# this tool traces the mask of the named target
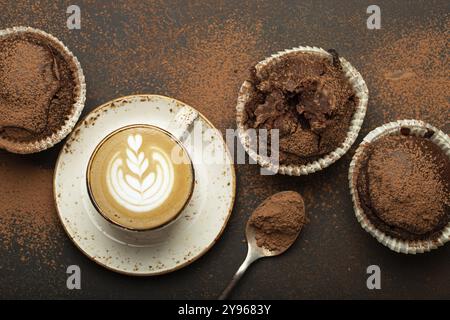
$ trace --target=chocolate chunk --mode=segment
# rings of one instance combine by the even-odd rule
[[[400,132],[401,134],[406,136],[409,135],[410,135],[411,130],[409,129],[411,128],[402,127],[401,129],[400,127]]]
[[[331,48],[326,51],[332,55],[332,60],[333,66],[335,66],[337,68],[342,69],[342,68],[339,57],[338,52],[334,49]]]

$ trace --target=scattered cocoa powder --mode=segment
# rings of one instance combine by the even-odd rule
[[[0,41],[0,135],[4,138],[15,140],[26,141],[34,140],[51,135],[63,125],[71,111],[75,100],[77,86],[74,75],[75,69],[50,40],[42,36],[30,33],[21,33],[3,37]]]
[[[444,31],[450,29],[450,19],[446,18],[443,26],[435,20],[430,20],[426,25],[413,25],[402,31],[391,29],[386,31],[374,50],[363,58],[361,65],[362,72],[368,82],[370,89],[370,98],[377,112],[382,115],[381,119],[385,122],[403,119],[421,119],[445,130],[450,130],[450,83],[448,74],[449,66],[448,54],[449,50],[448,32]]]
[[[168,88],[174,97],[191,105],[203,112],[223,133],[226,129],[235,127],[235,110],[239,88],[244,80],[249,68],[261,58],[258,42],[262,32],[260,23],[251,24],[231,18],[223,22],[217,21],[212,21],[206,30],[202,25],[192,25],[185,28],[180,34],[184,39],[187,45],[170,55],[162,61],[168,80]]]
[[[42,167],[29,157],[10,154],[4,151],[0,151],[0,245],[3,250],[18,250],[20,261],[24,262],[31,258],[33,258],[50,267],[56,267],[56,259],[61,253],[61,238],[63,234],[56,212],[53,195],[53,169]]]
[[[357,168],[357,187],[363,208],[370,220],[383,231],[392,236],[412,240],[433,238],[439,235],[441,230],[450,222],[450,159],[437,145],[426,138],[407,135],[387,136],[379,139],[367,146]]]
[[[248,223],[255,229],[256,242],[259,247],[263,247],[271,251],[285,251],[295,241],[302,228],[308,221],[306,216],[304,202],[302,196],[296,192],[292,191],[285,191],[274,194],[261,203],[253,213],[250,218]]]

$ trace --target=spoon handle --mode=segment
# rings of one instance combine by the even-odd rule
[[[253,262],[259,258],[259,256],[252,254],[252,250],[248,249],[247,255],[244,261],[236,272],[228,285],[218,298],[220,300],[226,300],[232,290],[243,275],[247,269]]]

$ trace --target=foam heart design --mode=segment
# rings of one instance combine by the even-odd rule
[[[131,149],[137,153],[140,148],[142,144],[142,136],[138,134],[134,135],[130,135],[128,138],[128,144]]]

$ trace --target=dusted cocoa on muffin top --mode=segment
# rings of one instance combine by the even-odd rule
[[[80,90],[75,77],[76,67],[71,59],[65,55],[56,43],[45,37],[34,33],[17,33],[0,38],[0,137],[16,141],[33,141],[50,135],[61,128],[72,110],[76,95],[76,90]]]
[[[316,160],[336,149],[344,142],[357,104],[357,98],[342,70],[338,58],[335,54],[332,60],[327,57],[315,54],[295,52],[284,55],[277,60],[257,70],[253,68],[250,81],[251,85],[250,96],[245,105],[245,116],[244,123],[248,128],[263,129],[279,129],[280,164],[288,164],[303,165]]]
[[[426,138],[408,135],[388,135],[373,142],[364,149],[356,169],[356,185],[361,205],[366,216],[378,229],[391,236],[405,240],[424,240],[437,238],[443,229],[450,221],[450,159],[436,144]]]

